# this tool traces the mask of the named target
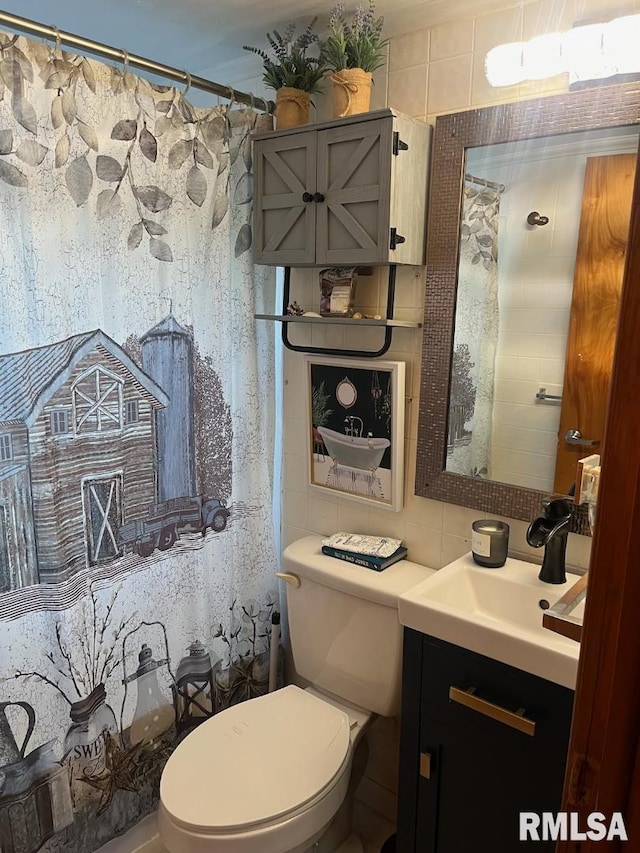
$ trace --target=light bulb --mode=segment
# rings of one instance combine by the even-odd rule
[[[637,72],[640,67],[640,60],[638,56],[640,39],[640,15],[624,16],[615,20],[606,25],[603,31],[603,54],[607,63],[614,74],[625,74]]]
[[[523,72],[525,80],[538,80],[561,74],[565,69],[561,48],[562,36],[558,32],[534,38],[523,44]]]
[[[517,42],[500,45],[488,52],[485,61],[485,72],[488,82],[495,87],[513,85],[528,80],[539,80],[568,72],[572,81],[607,78],[619,74],[632,74],[640,71],[640,15],[628,15],[609,22],[579,26],[565,33],[554,33],[536,37],[526,42]]]
[[[488,52],[485,61],[485,74],[491,86],[500,87],[517,84],[525,80],[523,64],[523,43],[518,42],[500,45]]]

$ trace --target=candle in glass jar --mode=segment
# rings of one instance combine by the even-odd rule
[[[482,519],[472,522],[472,555],[475,562],[479,565],[489,568],[497,568],[503,566],[506,561],[508,548],[509,534],[509,525],[502,521],[490,519]]]

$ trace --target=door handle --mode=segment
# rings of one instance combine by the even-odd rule
[[[312,200],[317,203],[319,203],[324,202],[325,198],[323,194],[319,192],[315,192]]]
[[[584,439],[578,429],[568,429],[564,437],[566,443],[571,445],[578,446],[594,447],[600,444],[599,440]]]
[[[449,698],[453,701],[475,711],[513,728],[527,735],[534,736],[536,726],[535,721],[526,718],[524,709],[519,709],[514,712],[481,698],[475,694],[475,688],[471,687],[465,690],[450,685]]]
[[[302,200],[304,203],[308,203],[314,201],[314,197],[313,194],[309,193],[310,192],[305,191],[302,196]]]

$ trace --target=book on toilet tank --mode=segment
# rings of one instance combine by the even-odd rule
[[[394,553],[387,557],[378,557],[342,550],[331,546],[323,545],[322,552],[326,555],[357,565],[377,571],[382,571],[397,562],[407,557],[407,548],[403,546],[398,547]]]

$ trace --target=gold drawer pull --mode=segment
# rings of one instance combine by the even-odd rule
[[[449,690],[449,696],[451,700],[511,727],[529,736],[535,736],[535,722],[525,717],[525,709],[519,709],[513,712],[479,697],[475,695],[475,688],[471,687],[466,690],[451,686]]]
[[[420,776],[426,779],[431,779],[431,753],[420,753]]]

